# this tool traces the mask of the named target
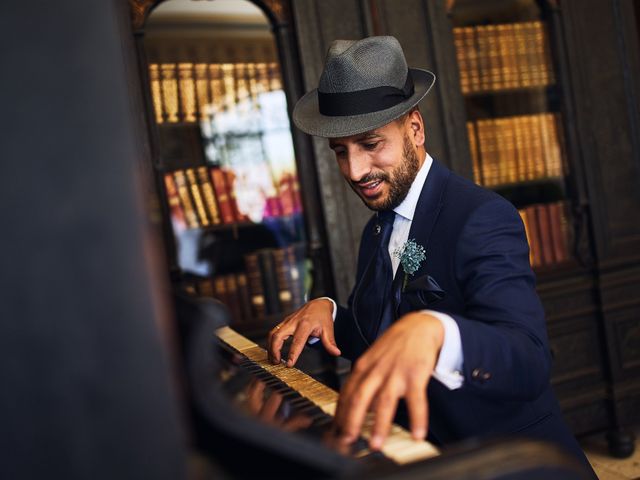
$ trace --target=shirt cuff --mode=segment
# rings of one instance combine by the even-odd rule
[[[464,380],[462,373],[463,361],[464,361],[459,327],[453,318],[449,315],[440,312],[429,310],[422,311],[437,318],[442,323],[444,330],[444,339],[436,365],[432,376],[443,384],[450,390],[454,390],[462,387]]]
[[[330,301],[331,301],[332,305],[333,305],[332,316],[334,322],[335,322],[337,311],[337,305],[335,301],[332,298],[328,297],[318,297],[318,299],[326,299]],[[320,339],[319,337],[311,336],[310,336],[307,342],[308,345],[312,345],[318,342]]]

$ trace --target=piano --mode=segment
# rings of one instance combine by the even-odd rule
[[[429,442],[413,440],[409,432],[400,426],[394,425],[381,451],[369,451],[367,442],[371,425],[370,419],[366,422],[361,438],[347,448],[337,446],[332,440],[332,417],[337,404],[338,393],[297,369],[271,364],[264,349],[225,325],[229,321],[228,313],[219,302],[177,300],[177,307],[189,418],[187,422],[193,451],[206,457],[225,478],[334,478],[455,479],[468,478],[494,480],[537,478],[570,480],[586,478],[573,460],[547,444],[520,439],[499,439],[492,441],[470,441],[441,451]]]

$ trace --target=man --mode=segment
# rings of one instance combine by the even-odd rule
[[[406,404],[412,436],[444,445],[470,437],[497,434],[517,434],[554,442],[588,464],[582,451],[564,423],[549,383],[550,359],[543,310],[535,290],[535,279],[529,264],[528,247],[522,222],[514,207],[499,196],[452,173],[426,153],[425,126],[417,105],[436,81],[432,72],[408,68],[400,44],[392,37],[373,37],[358,41],[336,41],[330,46],[318,88],[302,97],[294,109],[295,125],[309,134],[328,138],[343,176],[365,205],[376,212],[364,229],[358,258],[356,284],[345,309],[326,298],[311,300],[270,332],[268,349],[272,362],[280,362],[283,342],[293,336],[287,366],[293,366],[309,338],[318,336],[329,353],[355,360],[353,372],[341,392],[335,420],[344,442],[356,440],[368,410],[375,416],[371,446],[375,450],[383,445],[401,398]]]

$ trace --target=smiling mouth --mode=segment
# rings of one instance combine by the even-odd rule
[[[369,182],[363,184],[358,184],[358,187],[364,196],[369,198],[377,196],[380,192],[383,180],[377,180]]]

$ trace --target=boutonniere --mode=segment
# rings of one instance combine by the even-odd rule
[[[393,253],[395,257],[400,259],[401,265],[403,269],[404,275],[402,290],[404,292],[409,276],[414,274],[420,267],[421,263],[426,259],[426,256],[424,247],[416,243],[414,239],[409,239],[401,246],[395,249]]]

